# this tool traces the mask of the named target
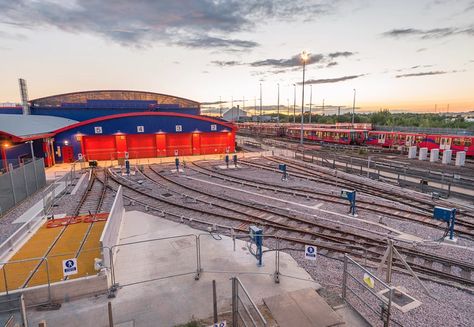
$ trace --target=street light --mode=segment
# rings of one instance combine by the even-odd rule
[[[263,121],[262,110],[262,83],[260,83],[260,123],[264,122]]]
[[[353,105],[352,120],[352,125],[354,125],[355,115],[355,109],[356,93],[356,89],[353,89],[354,92],[353,97]]]
[[[311,124],[312,116],[312,84],[310,84],[310,95],[309,112],[309,124]]]
[[[280,111],[279,113],[280,105],[280,85],[281,84],[277,83],[278,90],[277,107],[277,126],[279,126],[280,122],[280,116],[279,118]]]
[[[300,144],[303,145],[303,134],[304,114],[304,94],[305,74],[305,64],[309,57],[309,54],[305,51],[304,50],[301,54],[301,58],[303,63],[303,72],[302,91],[302,98],[301,117],[301,121],[300,140]]]
[[[294,125],[296,122],[296,84],[293,84],[294,88],[294,106],[293,121]]]

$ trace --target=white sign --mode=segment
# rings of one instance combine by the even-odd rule
[[[101,126],[97,126],[93,128],[95,129],[94,130],[95,134],[102,134],[102,128]]]
[[[144,126],[137,126],[137,132],[139,133],[143,133],[144,131]]]
[[[305,259],[310,260],[316,260],[317,253],[317,249],[315,246],[309,245],[305,245]]]
[[[211,124],[211,131],[217,131],[217,125],[215,124]]]
[[[76,258],[72,258],[72,259],[63,260],[62,263],[63,275],[66,276],[73,275],[78,273],[77,263],[77,259]]]
[[[181,132],[182,130],[182,125],[175,125],[175,131],[177,132]]]
[[[222,321],[218,323],[216,323],[208,327],[226,327],[227,325],[226,321],[224,321],[226,320]]]
[[[83,156],[82,153],[78,153],[78,160],[83,160]]]

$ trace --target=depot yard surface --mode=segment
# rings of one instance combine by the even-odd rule
[[[80,223],[69,225],[65,227],[48,228],[46,221],[39,229],[10,259],[7,264],[0,269],[0,276],[5,274],[6,278],[0,279],[0,291],[6,291],[5,280],[9,291],[20,288],[47,284],[48,280],[48,274],[45,261],[36,258],[40,258],[47,254],[49,274],[49,279],[51,283],[64,280],[62,268],[62,261],[67,259],[74,258],[78,253],[77,260],[79,269],[77,274],[67,277],[71,279],[96,274],[94,267],[94,258],[100,258],[99,239],[105,223],[104,221],[94,223],[90,226],[91,223]],[[79,251],[82,242],[87,234],[87,238],[80,252]]]
[[[187,231],[182,225],[165,223],[164,218],[205,232],[210,228],[216,228],[215,234],[230,234],[230,229],[239,234],[247,234],[250,225],[262,226],[265,234],[280,237],[278,247],[293,257],[315,281],[324,287],[320,292],[333,308],[341,305],[343,254],[348,253],[375,274],[377,264],[386,248],[386,239],[393,239],[396,247],[419,275],[430,292],[428,296],[412,276],[403,273],[397,268],[393,271],[392,285],[406,287],[409,295],[422,302],[421,306],[405,313],[392,309],[393,319],[404,326],[474,326],[473,275],[473,210],[462,206],[457,227],[458,244],[441,243],[446,226],[431,219],[433,204],[449,207],[458,205],[446,200],[432,200],[427,195],[344,173],[283,157],[249,157],[240,160],[236,168],[231,162],[228,168],[223,160],[188,161],[177,174],[173,162],[163,164],[140,161],[132,166],[132,175],[125,177],[120,167],[96,169],[92,195],[103,191],[106,183],[109,197],[121,184],[127,213],[121,236],[121,243],[150,239],[160,236],[180,235]],[[118,291],[118,297],[113,303],[119,322],[128,323],[140,315],[144,325],[156,318],[155,311],[168,318],[170,323],[186,322],[190,318],[175,311],[182,309],[186,287],[199,287],[198,294],[209,290],[190,276],[140,283],[147,279],[153,279],[162,273],[175,273],[194,264],[192,260],[173,259],[172,255],[192,248],[181,242],[166,245],[171,252],[167,254],[158,253],[156,248],[144,246],[119,249],[116,263],[118,282],[129,285]],[[73,302],[54,314],[29,312],[34,321],[46,318],[60,324],[73,315],[78,322],[104,318],[107,299],[101,297],[96,300],[87,299]],[[74,200],[82,196],[88,187],[85,180],[75,196],[66,194],[54,211],[71,212],[75,210]],[[357,216],[349,215],[349,201],[340,198],[341,188],[357,188]],[[353,296],[348,300],[374,324],[379,323],[379,317],[368,311],[359,300]],[[307,261],[303,255],[303,245],[309,243],[318,246],[318,257],[316,261]],[[220,255],[211,264],[228,268],[246,270],[231,260]],[[278,162],[287,162],[289,174],[288,181],[282,181],[278,166]],[[273,252],[265,252],[263,270],[273,269]],[[210,310],[204,312],[191,301],[188,312],[198,312],[202,318],[209,316]],[[266,237],[263,245],[274,250],[277,246],[274,239]],[[247,253],[244,265],[251,265],[256,272],[255,259]],[[54,239],[54,230],[44,232],[44,239]],[[256,285],[257,278],[248,278],[243,284]],[[91,197],[83,207],[95,207]],[[144,211],[147,215],[131,214],[133,210]],[[370,297],[361,293],[362,298],[370,303]],[[371,303],[373,309],[380,310],[379,304]],[[154,295],[161,293],[165,303]],[[218,250],[211,247],[207,253],[214,253]],[[81,321],[84,312],[92,313]],[[135,293],[135,283],[142,285]],[[77,225],[78,236],[82,233]],[[169,303],[172,297],[176,303]]]
[[[408,191],[392,186],[383,191],[388,195],[393,191],[394,201],[362,192],[358,193],[358,200],[392,206],[393,215],[370,211],[359,204],[357,217],[348,216],[348,204],[331,202],[300,196],[293,192],[286,193],[264,188],[269,183],[285,188],[299,188],[303,190],[316,190],[336,197],[341,191],[342,177],[338,184],[331,185],[291,175],[287,182],[281,181],[281,174],[274,171],[252,167],[249,163],[278,167],[275,161],[263,157],[240,161],[238,169],[226,169],[225,163],[213,161],[196,162],[188,165],[180,175],[173,171],[173,166],[155,165],[142,167],[142,172],[138,172],[128,181],[116,179],[122,183],[137,184],[150,195],[165,199],[167,203],[158,201],[148,207],[149,212],[153,212],[153,206],[163,211],[166,217],[179,221],[184,217],[195,217],[190,225],[203,229],[213,224],[233,226],[237,230],[247,230],[250,223],[245,218],[254,218],[255,223],[263,226],[265,232],[284,237],[287,233],[272,226],[271,221],[282,223],[288,216],[310,218],[316,222],[324,222],[325,226],[335,228],[341,234],[351,231],[360,236],[368,237],[393,238],[398,247],[406,247],[457,260],[468,265],[466,273],[457,267],[450,268],[454,274],[466,276],[471,280],[472,258],[474,243],[471,237],[461,237],[457,245],[438,243],[444,234],[444,224],[426,225],[418,221],[394,217],[396,213],[405,210],[416,216],[421,210],[413,207],[409,200],[404,202],[396,197]],[[424,280],[431,293],[441,296],[440,303],[425,294],[412,277],[396,272],[394,282],[408,289],[410,295],[423,302],[422,306],[404,314],[394,310],[394,319],[406,326],[430,326],[441,322],[448,314],[457,317],[452,326],[468,326],[474,323],[472,315],[466,314],[474,309],[471,293],[449,286],[450,282],[437,283]],[[289,242],[289,253],[320,283],[332,294],[340,294],[342,281],[342,254],[321,248],[317,264],[304,260],[300,244]],[[134,199],[129,202],[131,208],[144,210],[145,196],[134,196],[132,190],[123,192]],[[305,223],[294,220],[290,225],[301,230],[298,239],[314,242],[314,237],[304,233]],[[243,207],[244,203],[255,208],[277,210],[274,214]],[[409,258],[411,264],[422,263],[423,259],[415,257]],[[267,238],[264,244],[273,248],[274,242]],[[325,231],[328,236],[338,236],[337,231]],[[263,221],[258,222],[257,217],[268,219],[266,228]],[[425,212],[423,220],[430,221],[430,213]],[[453,299],[460,299],[459,305],[451,305]],[[377,321],[377,317],[368,314],[370,321]],[[235,201],[227,204],[222,198]],[[414,192],[414,198],[423,196]],[[371,180],[368,184],[378,184]],[[181,206],[173,206],[170,201]],[[359,261],[364,262],[363,256]]]

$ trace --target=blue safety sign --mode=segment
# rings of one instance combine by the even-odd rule
[[[225,320],[223,321],[222,321],[218,323],[216,323],[210,326],[211,327],[227,327],[227,324]]]
[[[72,259],[63,260],[62,262],[63,274],[65,276],[73,275],[78,273],[77,260],[76,258],[72,258]]]
[[[317,249],[315,246],[309,245],[305,245],[305,259],[310,260],[316,260],[317,254]]]

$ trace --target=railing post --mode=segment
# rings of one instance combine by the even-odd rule
[[[47,257],[44,257],[44,259],[46,263],[47,280],[48,288],[48,302],[50,303],[52,302],[51,291],[51,285],[49,269],[49,263]]]
[[[347,271],[348,265],[347,254],[344,254],[344,260],[343,277],[342,294],[342,299],[345,300],[346,300],[346,296],[347,278]]]
[[[6,272],[7,263],[5,263],[2,270],[3,270],[3,275],[4,279],[5,289],[7,295],[9,294],[7,281]]]
[[[234,327],[238,327],[238,292],[237,281],[236,277],[231,277],[232,283],[232,326]]]
[[[200,279],[201,267],[200,247],[200,234],[199,236],[195,236],[196,238],[196,271],[195,280],[199,280]]]
[[[276,238],[276,244],[275,261],[275,270],[274,279],[275,283],[279,283],[280,282],[279,277],[280,274],[279,269],[279,240],[280,239]]]

